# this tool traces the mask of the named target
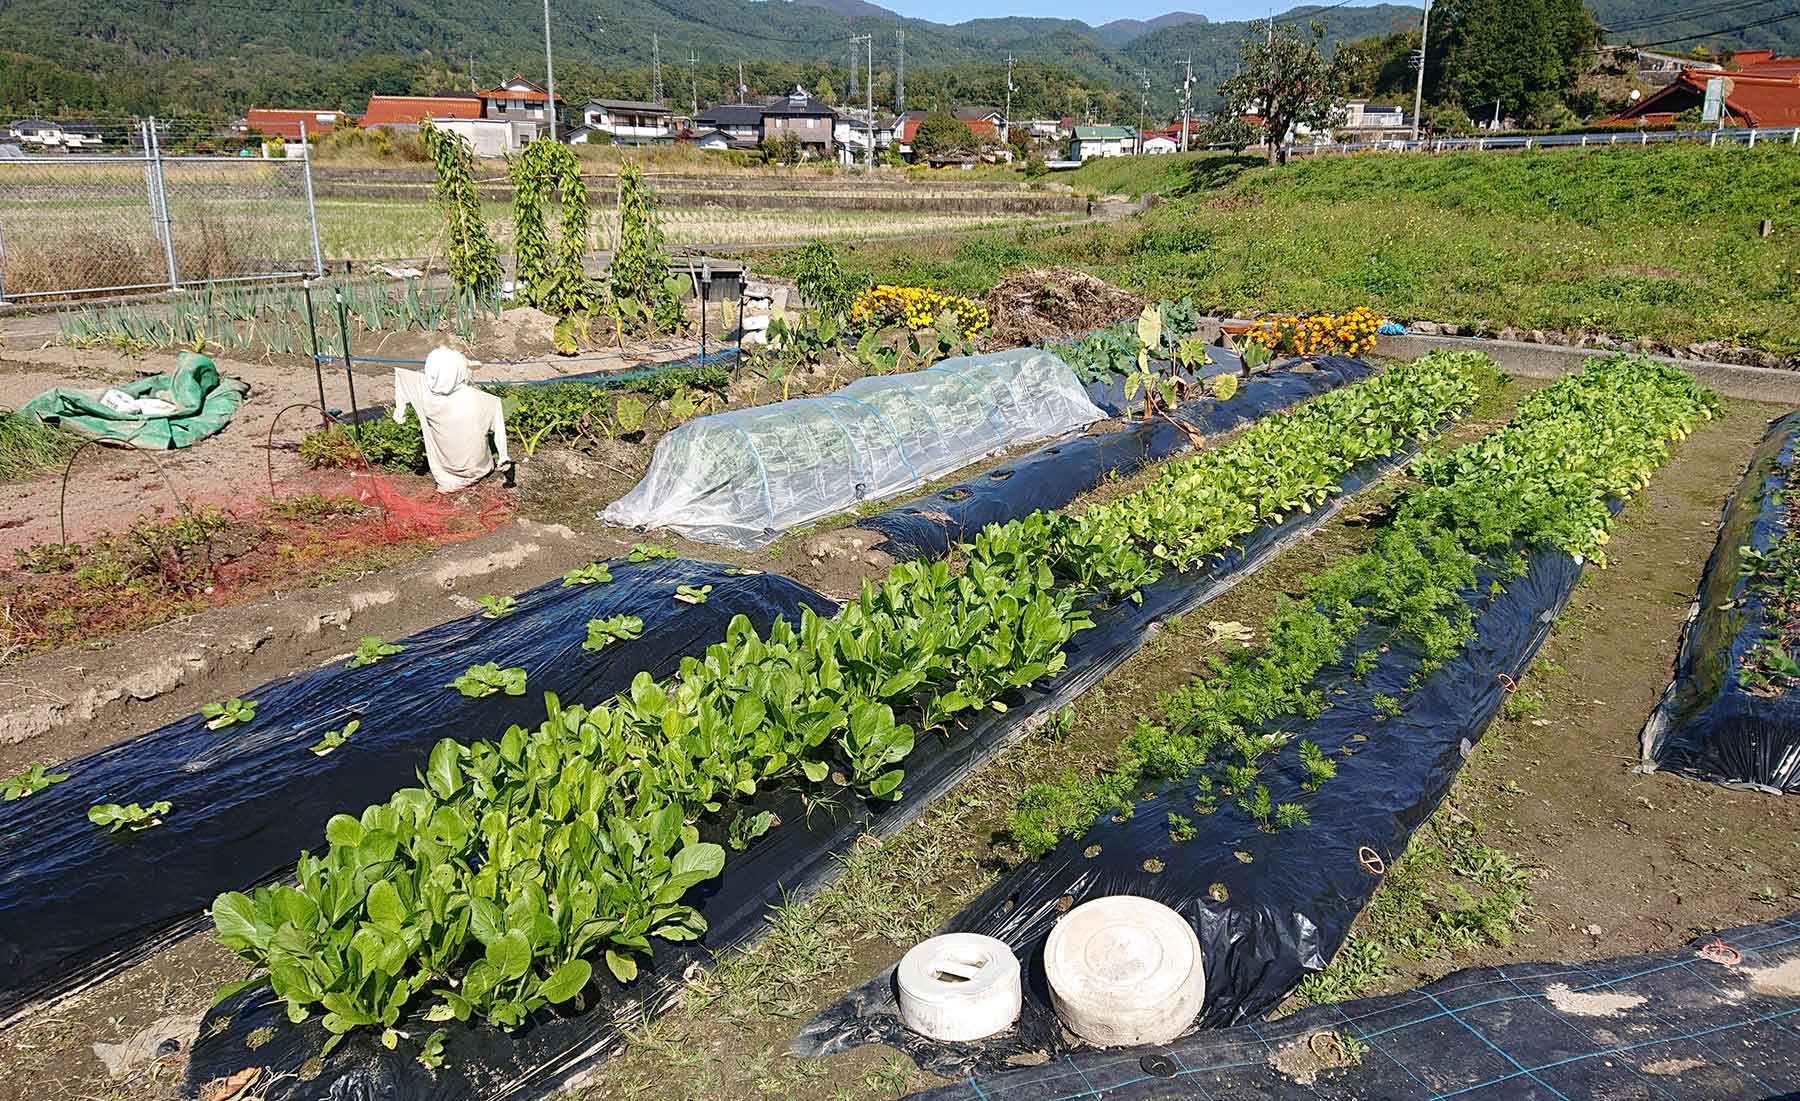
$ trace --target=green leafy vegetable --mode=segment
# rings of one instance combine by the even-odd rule
[[[157,801],[145,807],[135,803],[124,805],[108,803],[91,806],[88,811],[88,819],[95,824],[107,826],[111,832],[138,831],[162,824],[162,816],[167,814],[173,809],[169,801]]]
[[[480,617],[491,620],[501,618],[516,611],[518,603],[516,597],[508,595],[504,596],[483,595],[479,598],[479,602],[483,609]]]
[[[600,583],[610,583],[613,579],[607,564],[603,562],[595,562],[569,570],[564,575],[562,581],[563,588]]]
[[[459,690],[465,697],[482,698],[503,692],[511,696],[523,696],[526,686],[526,671],[520,667],[502,669],[492,662],[472,666],[447,686]]]
[[[404,652],[405,646],[388,643],[378,636],[365,634],[359,641],[357,649],[350,660],[346,662],[346,668],[353,669],[375,664],[383,658]]]
[[[586,641],[582,645],[583,651],[598,652],[615,641],[636,639],[642,635],[644,624],[640,617],[620,614],[604,619],[588,620]]]
[[[345,744],[360,726],[360,720],[352,719],[339,730],[328,730],[319,742],[310,747],[311,752],[319,756],[324,756]]]
[[[0,784],[0,801],[13,801],[24,798],[55,784],[63,782],[70,778],[70,774],[46,772],[44,764],[37,763],[32,765],[23,773],[10,777]]]
[[[257,701],[233,697],[222,703],[214,703],[203,705],[200,710],[201,716],[207,719],[206,728],[210,730],[218,730],[239,724],[246,724],[254,720],[256,715]]]

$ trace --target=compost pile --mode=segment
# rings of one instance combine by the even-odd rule
[[[991,319],[990,342],[997,347],[1018,347],[1083,334],[1141,312],[1146,300],[1115,287],[1090,274],[1070,267],[1028,269],[1003,279],[984,300]]]

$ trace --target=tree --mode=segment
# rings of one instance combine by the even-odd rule
[[[1325,129],[1337,123],[1352,60],[1343,50],[1327,61],[1323,51],[1324,25],[1315,21],[1305,33],[1290,24],[1270,26],[1266,21],[1252,24],[1252,33],[1239,44],[1240,73],[1222,82],[1219,89],[1228,114],[1259,117],[1269,163],[1286,162],[1288,134],[1298,126]]]
[[[1588,67],[1593,49],[1601,41],[1601,31],[1581,0],[1441,0],[1432,8],[1426,70],[1429,94],[1434,102],[1455,104],[1474,114],[1488,114],[1497,100],[1503,116],[1542,120],[1556,117]]]
[[[1223,147],[1235,154],[1242,153],[1244,149],[1257,140],[1258,134],[1257,129],[1236,115],[1221,115],[1214,118],[1198,132],[1199,144],[1208,147]]]
[[[979,143],[971,128],[952,114],[936,112],[921,120],[914,134],[911,144],[915,154],[924,157],[950,153],[971,152],[979,148]]]
[[[761,143],[761,148],[768,163],[779,165],[796,165],[802,160],[803,152],[798,136],[792,132],[782,131],[764,137]]]
[[[819,80],[815,86],[814,95],[820,101],[828,104],[834,102],[837,94],[828,77]]]

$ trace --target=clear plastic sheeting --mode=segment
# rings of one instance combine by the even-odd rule
[[[1066,363],[1044,350],[1026,348],[946,360],[924,371],[861,379],[831,394],[707,416],[683,425],[660,440],[645,478],[631,491],[600,514],[607,523],[648,529],[670,529],[694,539],[744,549],[759,548],[794,526],[912,489],[1008,447],[1069,433],[1105,418]]]

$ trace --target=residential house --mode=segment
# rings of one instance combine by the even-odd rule
[[[484,107],[481,100],[473,96],[416,96],[372,95],[365,111],[358,121],[363,128],[385,127],[415,130],[426,117],[438,122],[453,119],[482,119]]]
[[[63,147],[64,130],[60,125],[52,121],[40,119],[15,120],[9,127],[10,136],[22,147],[29,148],[35,146],[40,150]]]
[[[966,124],[976,139],[978,147],[1000,144],[1000,123],[995,119],[974,109],[960,109],[953,114]],[[913,153],[913,139],[920,124],[934,112],[920,111],[908,111],[897,120],[896,136],[901,153],[910,157]],[[975,117],[961,118],[965,111],[973,113]]]
[[[308,138],[317,137],[335,127],[344,114],[333,110],[287,109],[280,108],[250,108],[244,119],[244,127],[254,129],[270,139],[278,137],[286,141],[300,141],[303,129]]]
[[[1032,140],[1047,143],[1065,140],[1070,136],[1071,128],[1063,126],[1063,120],[1054,118],[1032,118],[1015,121],[1014,125],[1023,128]]]
[[[734,144],[732,137],[724,131],[716,128],[709,128],[693,135],[691,140],[696,147],[704,151],[724,151],[736,148],[744,148]]]
[[[520,75],[516,75],[498,87],[484,90],[473,94],[483,103],[483,117],[492,120],[530,123],[541,128],[547,128],[551,120],[550,97],[544,87]],[[559,95],[554,102],[559,105],[565,101]]]
[[[839,159],[846,164],[866,164],[871,137],[871,131],[877,158],[895,143],[897,120],[890,116],[876,115],[872,130],[864,111],[850,110],[838,116],[834,126],[834,141],[838,148]]]
[[[765,140],[789,133],[798,138],[803,157],[811,159],[831,158],[834,146],[834,132],[837,115],[832,108],[808,94],[803,87],[796,85],[794,91],[766,106],[762,118],[762,135]]]
[[[1779,57],[1769,50],[1747,50],[1733,56],[1730,70],[1688,68],[1680,70],[1668,84],[1604,122],[1622,124],[1671,125],[1678,114],[1703,107],[1709,78],[1723,79],[1721,110],[1723,125],[1754,128],[1800,126],[1800,57]]]
[[[1171,154],[1180,150],[1177,139],[1156,131],[1139,131],[1137,152],[1143,154]]]
[[[399,131],[414,131],[428,117],[437,128],[458,134],[468,142],[479,157],[494,157],[515,152],[538,137],[539,124],[533,121],[484,118],[485,104],[481,99],[469,95],[442,94],[434,96],[371,96],[368,107],[358,122],[364,128],[384,128]]]
[[[613,144],[626,145],[668,144],[675,140],[677,132],[671,110],[663,104],[628,100],[590,100],[582,109],[582,125],[571,132],[568,139],[571,143],[595,140],[595,135],[608,134]]]
[[[1397,136],[1409,126],[1404,109],[1398,106],[1374,104],[1360,100],[1352,100],[1345,103],[1343,121],[1332,128],[1332,135],[1338,141],[1379,141]]]
[[[1137,136],[1133,130],[1121,126],[1084,125],[1075,127],[1069,145],[1069,160],[1084,161],[1095,158],[1130,155],[1135,152]]]
[[[747,104],[725,104],[713,107],[696,115],[694,125],[700,134],[696,141],[703,148],[755,149],[759,146],[763,131],[763,120],[766,104],[759,102]],[[713,132],[725,135],[724,145],[720,145],[716,138],[710,138]]]

